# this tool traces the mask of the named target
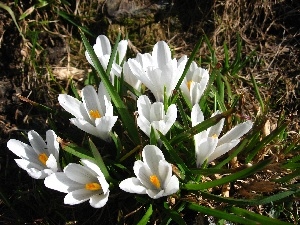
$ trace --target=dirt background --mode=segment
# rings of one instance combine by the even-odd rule
[[[58,109],[57,96],[60,91],[59,84],[64,88],[68,85],[66,77],[72,75],[78,81],[77,85],[80,87],[90,68],[84,57],[84,50],[77,28],[58,11],[68,14],[72,20],[78,25],[87,27],[95,37],[88,36],[93,45],[97,34],[106,34],[113,43],[119,31],[131,41],[129,53],[133,55],[138,51],[143,52],[151,51],[153,45],[160,40],[165,40],[174,49],[175,57],[184,54],[189,55],[199,38],[205,34],[211,42],[216,54],[220,67],[224,62],[224,42],[228,45],[229,53],[233,59],[236,51],[238,32],[243,42],[242,57],[245,57],[255,50],[256,54],[247,66],[238,73],[238,77],[247,82],[240,83],[236,81],[235,91],[244,93],[245,102],[251,102],[250,107],[255,108],[258,104],[253,99],[253,92],[247,93],[242,85],[250,85],[250,73],[254,76],[259,85],[261,93],[265,101],[269,102],[270,115],[274,124],[284,110],[286,119],[290,122],[289,128],[292,139],[299,138],[300,58],[300,2],[291,0],[228,0],[224,1],[196,0],[167,0],[153,1],[149,0],[139,1],[122,0],[90,1],[82,1],[68,5],[63,4],[59,1],[55,1],[47,6],[35,9],[25,18],[18,21],[19,16],[34,5],[35,1],[20,1],[16,4],[4,0],[14,13],[25,39],[20,34],[10,15],[6,10],[0,9],[0,148],[1,184],[6,183],[6,187],[1,191],[14,200],[15,192],[8,193],[8,177],[14,172],[6,170],[13,164],[12,155],[7,151],[6,142],[11,138],[20,138],[20,132],[32,129],[43,132],[49,127],[49,117],[55,121],[53,115],[38,109],[28,102],[20,99],[19,95],[25,97],[34,102]],[[208,49],[207,45],[203,44],[197,55],[207,59]]]

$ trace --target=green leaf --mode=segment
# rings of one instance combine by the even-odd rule
[[[95,145],[89,137],[89,142],[90,150],[92,151],[96,164],[101,170],[106,179],[107,180],[111,180],[111,178],[107,169],[102,158],[100,153],[96,147]]]
[[[263,224],[282,225],[291,225],[291,223],[286,222],[277,220],[275,219],[264,216],[258,214],[241,208],[235,207],[230,207],[230,211],[236,214],[251,220],[256,221],[256,224]]]
[[[128,132],[131,138],[137,146],[140,142],[139,135],[135,122],[133,118],[133,115],[129,114],[129,112],[127,108],[123,102],[115,89],[111,83],[108,76],[101,65],[95,53],[84,34],[80,29],[80,32],[83,42],[88,53],[94,65],[96,70],[108,92],[112,100],[121,117],[123,123],[127,129]]]
[[[270,158],[259,163],[251,167],[227,176],[213,181],[201,183],[188,183],[182,186],[183,189],[192,190],[202,190],[214,187],[240,179],[248,176],[260,170],[269,164],[273,159],[271,156]]]
[[[138,225],[146,225],[148,222],[153,212],[152,205],[151,203],[145,214],[142,218],[137,224]]]
[[[219,218],[224,219],[230,221],[235,222],[239,224],[253,225],[257,225],[257,223],[248,219],[238,216],[222,211],[215,209],[210,208],[192,203],[191,203],[187,205],[188,208],[195,211],[200,212],[206,215],[210,215]]]
[[[62,148],[62,149],[71,154],[81,159],[87,159],[95,161],[94,160],[94,159],[89,151],[84,148],[83,148],[79,146],[74,143],[68,142],[64,142],[64,141],[60,139],[59,142]]]

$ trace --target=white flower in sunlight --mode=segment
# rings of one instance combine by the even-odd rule
[[[98,95],[93,86],[89,85],[82,89],[82,102],[75,98],[66,94],[59,94],[58,100],[61,106],[75,117],[70,119],[71,123],[72,123],[80,129],[88,133],[98,137],[106,141],[111,141],[109,133],[117,120],[118,116],[113,116],[113,107],[111,103],[109,94],[107,92],[103,83],[101,82],[98,89]]]
[[[192,106],[198,103],[207,85],[209,79],[209,75],[207,70],[197,66],[198,65],[194,62],[193,61],[181,85],[181,89],[183,94],[184,95],[188,102],[192,104]]]
[[[18,140],[10,139],[7,143],[7,148],[22,159],[15,159],[15,160],[19,167],[25,170],[32,178],[39,179],[43,179],[51,174],[60,170],[59,163],[59,143],[56,141],[57,137],[53,130],[48,130],[46,133],[46,143],[38,133],[33,130],[28,132],[28,138],[31,146],[24,143]]]
[[[223,128],[224,122],[224,117],[218,123],[211,127],[206,130],[199,133],[194,136],[196,157],[196,161],[198,168],[203,164],[205,160],[209,163],[220,156],[226,153],[234,147],[240,142],[240,138],[245,134],[252,128],[253,124],[250,120],[237,125],[225,134],[220,138],[218,138]],[[192,125],[193,127],[200,123],[204,121],[204,117],[202,112],[198,104],[193,106],[191,116]],[[220,113],[219,110],[212,115],[212,117]]]
[[[171,58],[171,52],[169,47],[164,41],[160,41],[155,44],[151,56],[150,54],[138,55],[138,57],[134,59],[129,59],[128,62],[130,69],[135,76],[152,92],[156,99],[156,101],[163,102],[164,98],[164,89],[166,89],[166,97],[169,98],[176,86],[183,72],[187,60],[186,56],[181,57],[178,61]]]
[[[151,129],[151,125],[155,130],[159,130],[164,136],[170,129],[176,120],[177,116],[177,108],[175,104],[170,105],[167,110],[165,114],[164,107],[164,106],[162,102],[156,102],[152,104],[151,103],[149,99],[146,95],[143,95],[138,98],[137,102],[138,112],[139,115],[137,119],[137,123],[140,129],[149,137],[150,137]]]
[[[111,53],[111,45],[109,39],[104,35],[99,35],[96,40],[96,44],[93,47],[94,51],[100,62],[105,71],[107,68]],[[111,80],[113,80],[114,75],[118,76],[119,78],[121,75],[122,69],[121,64],[125,57],[127,49],[128,44],[128,40],[121,40],[118,44],[117,51],[117,55],[115,59],[114,60],[110,74],[111,76]],[[85,54],[88,61],[93,67],[95,65],[92,61],[90,56],[86,50]]]
[[[153,145],[148,145],[144,147],[142,153],[143,161],[139,160],[135,162],[133,167],[136,177],[132,177],[124,180],[118,186],[123,190],[130,193],[144,194],[148,194],[149,197],[156,199],[165,196],[171,195],[179,190],[179,182],[178,178],[174,175],[172,175],[172,168],[171,164],[166,161],[162,152],[159,148]]]
[[[55,173],[46,178],[44,181],[45,186],[51,189],[53,189],[67,194],[64,199],[65,204],[73,205],[81,203],[89,200],[90,205],[95,208],[100,208],[104,206],[108,200],[109,192],[109,185],[99,167],[94,163],[86,159],[81,160],[82,165],[74,163],[69,164],[64,168],[64,172]]]

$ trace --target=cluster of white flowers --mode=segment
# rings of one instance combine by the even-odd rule
[[[125,57],[128,43],[125,39],[118,43],[118,53],[114,60],[110,74],[110,80],[114,85],[114,78],[123,75],[124,80],[136,90],[141,91],[141,84],[145,85],[154,95],[156,102],[152,103],[147,95],[142,95],[137,98],[137,126],[150,138],[151,129],[160,131],[163,135],[167,134],[177,119],[177,108],[175,104],[171,104],[166,108],[165,102],[170,98],[183,72],[188,59],[185,55],[178,60],[172,59],[170,48],[164,41],[160,41],[154,45],[152,53],[140,54],[126,61]],[[59,163],[59,145],[56,134],[50,129],[46,134],[46,142],[34,131],[28,131],[28,138],[31,146],[17,140],[12,139],[8,141],[7,146],[12,152],[21,158],[15,160],[20,167],[28,172],[30,176],[36,179],[43,179],[46,187],[62,192],[67,193],[64,200],[65,204],[78,204],[88,200],[91,206],[98,208],[103,207],[109,199],[109,185],[99,167],[92,160],[81,159],[81,164],[70,163],[61,171]],[[110,133],[118,118],[114,113],[110,97],[103,83],[101,81],[97,93],[93,86],[89,85],[83,88],[81,92],[82,101],[66,94],[60,94],[58,100],[61,106],[75,117],[70,119],[71,123],[85,132],[100,138],[105,141],[111,141]],[[146,145],[142,152],[143,161],[138,160],[134,163],[133,170],[136,177],[128,178],[120,182],[119,188],[127,192],[141,194],[145,194],[154,199],[173,194],[179,190],[179,179],[172,172],[172,165],[166,161],[161,150],[156,145]],[[252,128],[253,123],[249,121],[240,124],[219,138],[224,124],[224,118],[215,125],[199,133],[194,136],[196,166],[200,167],[205,161],[209,163],[227,152],[238,144],[241,137]],[[181,91],[187,103],[192,106],[191,117],[192,127],[204,121],[204,116],[198,104],[209,80],[209,72],[205,69],[199,67],[193,61],[186,75],[180,85]],[[99,35],[93,48],[102,66],[106,70],[111,54],[111,46],[107,36]],[[86,51],[86,58],[93,67],[94,65],[89,55]],[[221,112],[217,111],[212,116]]]

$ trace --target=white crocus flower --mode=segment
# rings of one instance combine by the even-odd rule
[[[144,147],[142,153],[143,161],[139,160],[134,163],[133,169],[136,177],[132,177],[124,180],[118,186],[123,190],[130,193],[145,194],[154,199],[173,194],[179,190],[179,182],[178,178],[174,175],[172,175],[172,168],[171,164],[166,161],[162,152],[159,148],[153,145],[148,145]]]
[[[61,106],[75,117],[70,119],[71,123],[72,123],[80,129],[88,133],[98,137],[106,141],[111,141],[109,133],[117,120],[118,116],[113,116],[113,107],[110,100],[110,97],[105,88],[103,83],[101,82],[98,89],[98,95],[93,86],[89,85],[82,89],[82,102],[75,98],[66,94],[59,94],[58,100]]]
[[[168,132],[176,120],[177,116],[177,108],[175,104],[170,105],[168,108],[166,113],[165,114],[164,107],[164,106],[162,102],[156,102],[152,104],[151,103],[149,99],[146,95],[143,95],[138,98],[137,102],[138,112],[139,115],[137,119],[137,123],[140,129],[149,137],[150,137],[151,130],[151,126],[156,130],[158,130],[164,135]]]
[[[93,47],[95,53],[99,60],[104,70],[106,70],[108,65],[111,54],[111,45],[109,39],[104,35],[99,35],[96,40],[96,44]],[[119,77],[121,76],[122,69],[121,64],[125,57],[127,49],[128,44],[128,40],[121,40],[118,44],[117,51],[117,55],[118,59],[117,62],[115,57],[110,74],[112,83],[113,83],[114,74],[115,75]],[[88,61],[93,67],[94,65],[87,51],[86,50],[85,54]]]
[[[10,139],[7,143],[7,148],[22,159],[15,159],[15,161],[19,167],[25,170],[32,178],[39,179],[43,179],[51,174],[60,170],[59,163],[59,143],[56,141],[57,137],[53,130],[48,130],[46,133],[46,143],[43,139],[38,133],[33,130],[28,132],[28,138],[31,146],[24,143],[18,140]]]
[[[181,85],[181,88],[182,92],[186,99],[192,106],[199,103],[199,101],[207,85],[209,79],[209,75],[207,70],[197,66],[198,65],[194,62],[193,61]]]
[[[171,58],[171,52],[169,47],[164,41],[160,41],[155,44],[152,53],[152,55],[148,54],[144,56],[139,56],[140,58],[133,59],[129,59],[128,62],[130,68],[132,72],[153,94],[158,102],[164,102],[164,89],[166,89],[166,97],[169,98],[176,86],[181,76],[186,64],[187,60],[186,56],[181,57],[178,61]]]
[[[44,181],[45,186],[51,189],[53,189],[67,194],[64,199],[65,204],[73,205],[81,203],[89,200],[90,205],[95,208],[99,208],[103,207],[106,203],[108,199],[109,193],[109,185],[99,167],[94,163],[86,159],[81,160],[82,165],[74,163],[69,164],[64,168],[64,172],[55,173],[46,178]]]
[[[234,147],[240,142],[240,138],[245,134],[252,128],[253,124],[250,120],[237,125],[225,134],[220,138],[219,137],[224,125],[224,117],[218,123],[211,127],[206,130],[199,133],[194,136],[196,157],[196,163],[199,168],[205,161],[205,159],[209,163],[220,156],[226,153]],[[191,116],[192,125],[193,127],[200,123],[204,121],[204,117],[202,112],[198,104],[193,106]],[[217,111],[211,116],[213,117],[221,112]]]

